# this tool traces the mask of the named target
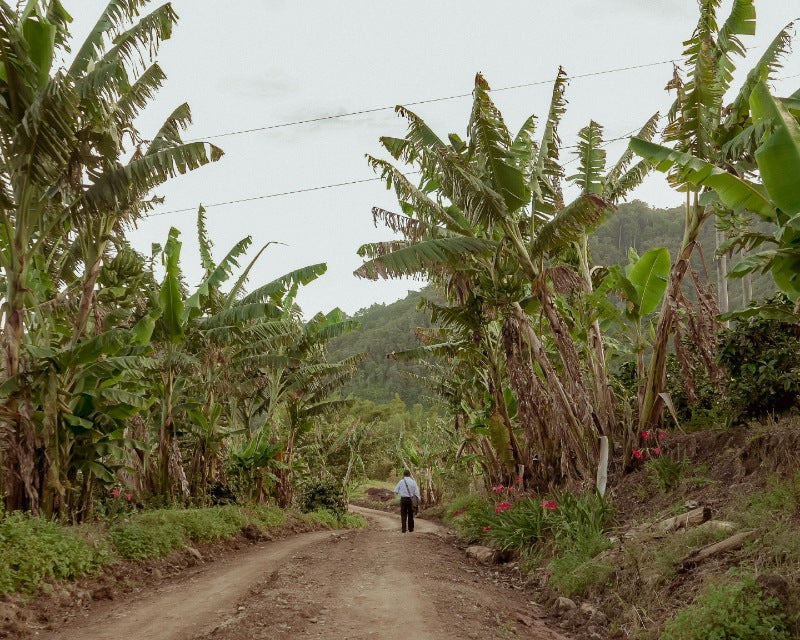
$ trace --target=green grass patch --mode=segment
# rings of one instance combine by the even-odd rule
[[[229,505],[209,508],[168,509],[134,512],[110,521],[107,529],[103,526],[73,528],[61,526],[53,522],[19,513],[0,515],[0,595],[15,592],[34,593],[47,579],[66,579],[92,573],[116,557],[137,561],[161,557],[190,545],[234,538],[247,525],[252,524],[264,529],[282,526],[287,522],[286,513],[277,507],[260,505],[239,506]],[[366,526],[366,521],[359,515],[349,514],[339,517],[331,511],[318,511],[300,516],[317,525],[332,528],[354,528]]]
[[[343,528],[362,528],[367,526],[366,520],[361,515],[350,513],[346,513],[339,515],[332,511],[325,509],[321,509],[305,513],[299,515],[301,519],[319,526],[332,529]]]
[[[791,478],[783,478],[776,476],[769,478],[765,489],[742,497],[731,513],[745,526],[753,528],[763,526],[766,521],[773,521],[777,519],[790,518],[800,512],[800,469]]]
[[[642,577],[650,590],[670,581],[676,574],[678,564],[692,551],[725,538],[731,534],[721,529],[697,528],[692,528],[685,531],[667,537],[654,540],[645,538],[642,542],[634,540],[624,544],[624,551],[626,563],[634,567],[635,572]]]
[[[251,505],[242,509],[248,518],[248,522],[264,528],[268,528],[280,526],[285,524],[287,520],[286,512],[276,506],[258,505]]]
[[[785,616],[780,610],[780,604],[776,598],[766,598],[751,575],[744,573],[731,575],[732,582],[713,585],[696,598],[692,604],[681,611],[667,623],[661,636],[661,640],[788,640],[790,636]]]
[[[665,494],[677,489],[680,485],[685,472],[689,466],[689,462],[685,459],[678,461],[663,456],[658,458],[652,459],[646,462],[645,467],[645,474],[649,481],[656,486],[661,493]]]
[[[109,546],[102,540],[91,540],[81,537],[79,530],[63,527],[53,522],[19,513],[0,515],[0,594],[18,592],[33,593],[48,579],[65,579],[88,574],[97,570],[110,560]]]
[[[135,521],[123,521],[116,524],[111,528],[110,533],[111,540],[116,551],[121,557],[135,561],[140,561],[150,558],[163,557],[185,545],[185,537],[182,529],[169,522],[144,522],[133,520]]]
[[[586,544],[580,548],[575,548],[567,550],[550,562],[548,567],[551,573],[550,582],[560,593],[569,597],[583,594],[594,586],[601,586],[607,583],[617,568],[613,564],[595,559],[596,555],[609,547],[608,539],[600,535],[592,544]]]

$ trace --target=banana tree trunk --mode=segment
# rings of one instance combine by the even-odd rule
[[[523,458],[517,438],[513,430],[513,427],[504,396],[502,386],[502,382],[503,378],[500,369],[500,365],[493,349],[493,345],[489,344],[487,347],[487,353],[490,369],[489,373],[490,391],[493,395],[496,409],[502,420],[508,434],[510,451],[512,458],[513,468],[516,468],[519,464],[523,464]]]
[[[28,388],[23,385],[6,401],[4,409],[5,416],[0,424],[1,433],[0,446],[3,450],[3,484],[6,510],[29,510],[36,514],[39,510],[39,493],[37,489],[35,457],[36,441],[36,430],[30,412],[30,403],[26,399]],[[24,336],[25,274],[26,267],[23,252],[18,250],[13,267],[7,275],[7,299],[4,307],[5,319],[3,331],[3,363],[5,380],[20,374],[20,350]]]
[[[576,405],[580,408],[581,399],[574,396],[570,387],[562,381],[552,364],[539,338],[531,327],[529,318],[518,304],[514,304],[511,309],[512,313],[504,324],[504,334],[507,352],[514,358],[510,362],[512,384],[520,402],[520,412],[525,411],[523,418],[537,443],[540,469],[537,475],[549,484],[568,478],[592,479],[594,475],[598,433],[592,417],[575,411]],[[524,343],[530,350],[530,358],[527,363],[518,355],[514,356],[514,350],[520,351]],[[534,363],[542,371],[544,380],[540,380],[533,367]],[[560,469],[560,473],[554,476],[556,468]],[[519,338],[515,346],[515,335]],[[547,458],[543,466],[543,457]]]
[[[639,426],[641,431],[651,430],[659,425],[664,406],[663,400],[659,394],[666,390],[666,368],[669,340],[676,317],[676,311],[681,295],[681,289],[684,277],[689,266],[689,262],[703,223],[710,214],[710,210],[706,210],[698,204],[698,196],[694,193],[694,201],[690,203],[687,195],[686,219],[684,236],[678,258],[672,266],[667,292],[663,299],[656,330],[652,356],[648,369],[642,402],[639,412]]]
[[[76,344],[85,332],[95,296],[95,288],[99,274],[101,265],[101,258],[98,256],[86,273],[83,281],[81,297],[74,324],[72,343]]]
[[[716,262],[717,280],[717,297],[720,313],[726,313],[729,311],[729,302],[727,274],[728,270],[727,259],[727,253],[717,254],[715,261]],[[718,251],[725,239],[724,232],[717,230],[715,232],[716,250]]]
[[[617,422],[615,414],[615,400],[612,387],[608,379],[603,340],[599,320],[595,319],[590,325],[588,329],[589,348],[587,350],[594,389],[594,404],[599,421],[601,434],[612,437],[616,429]],[[589,265],[588,236],[584,235],[580,247],[580,268],[585,294],[590,295],[593,291],[593,287]]]

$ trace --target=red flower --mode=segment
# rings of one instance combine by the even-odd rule
[[[110,492],[111,497],[116,499],[117,498],[121,495],[121,491],[119,489],[115,488],[116,489],[112,489]]]
[[[482,529],[483,532],[487,532],[491,530],[493,528],[490,526],[484,526]]]
[[[545,509],[553,511],[557,509],[557,502],[554,500],[547,501],[543,500],[542,499],[541,506]]]
[[[633,456],[637,459],[641,459],[643,456],[643,454],[641,450],[635,449],[637,450],[633,450]]]
[[[650,438],[651,437],[649,432],[648,431],[644,431],[641,433],[643,440],[649,440]]]
[[[660,456],[662,452],[660,447],[656,446],[658,447],[653,448],[653,451],[654,455],[659,456]]]
[[[667,438],[667,433],[663,431],[660,431],[658,434],[658,439],[661,440]]]
[[[523,481],[523,477],[520,475],[519,474],[516,478],[517,485],[518,484],[522,484]]]
[[[494,486],[493,489],[494,492],[499,494],[505,491],[505,489],[504,485],[500,484],[501,485]]]
[[[507,502],[503,501],[496,505],[495,509],[495,513],[500,513],[512,508],[513,505]]]

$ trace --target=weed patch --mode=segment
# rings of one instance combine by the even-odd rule
[[[693,604],[679,612],[674,618],[667,623],[661,636],[661,640],[707,640],[713,638],[743,640],[789,640],[786,617],[780,611],[779,601],[775,598],[766,598],[750,574],[735,575],[734,582],[714,585],[696,598]]]
[[[106,564],[110,558],[108,545],[102,541],[91,542],[81,538],[73,531],[46,520],[19,513],[0,516],[0,595],[19,591],[30,593],[36,591],[46,579],[65,579],[91,573]]]
[[[323,527],[332,529],[339,528],[362,528],[368,526],[363,517],[357,514],[345,513],[341,515],[326,509],[320,509],[318,510],[301,514],[301,519]]]

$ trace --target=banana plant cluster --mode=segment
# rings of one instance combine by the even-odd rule
[[[415,185],[397,165],[369,156],[369,162],[395,190],[402,214],[375,209],[372,217],[402,235],[402,239],[362,246],[359,253],[367,259],[355,274],[362,277],[420,276],[438,283],[448,296],[448,305],[432,305],[435,320],[445,326],[439,342],[432,339],[413,356],[445,356],[450,368],[436,380],[451,404],[457,423],[470,429],[465,438],[474,454],[484,456],[488,482],[507,481],[523,474],[542,486],[567,480],[589,481],[595,474],[599,436],[616,437],[620,432],[597,315],[584,306],[594,287],[587,238],[593,227],[614,210],[614,203],[642,180],[651,166],[645,161],[634,164],[630,150],[608,171],[600,126],[593,122],[580,132],[577,172],[568,178],[581,192],[572,202],[564,203],[563,187],[565,168],[559,158],[559,124],[565,109],[566,74],[561,69],[555,81],[551,104],[540,139],[535,141],[536,118],[532,115],[512,137],[490,95],[490,86],[480,74],[476,77],[473,106],[465,141],[453,133],[444,142],[415,114],[399,106],[397,111],[410,122],[406,137],[380,139],[395,161],[418,168],[421,178]],[[644,125],[639,134],[646,138],[655,133],[657,114]]]
[[[187,105],[180,105],[148,139],[137,130],[136,119],[166,78],[155,59],[160,43],[171,36],[177,17],[169,2],[146,13],[147,0],[110,0],[84,43],[71,48],[68,29],[71,18],[58,0],[32,0],[13,7],[0,0],[0,296],[2,300],[2,379],[0,385],[0,489],[6,507],[79,520],[90,515],[95,498],[116,483],[143,498],[154,494],[165,500],[204,499],[212,483],[224,481],[230,452],[261,448],[249,470],[256,476],[291,448],[292,433],[321,412],[325,397],[355,364],[325,364],[323,345],[334,320],[303,322],[294,300],[298,289],[326,272],[324,263],[299,269],[249,292],[245,289],[252,267],[267,245],[231,280],[253,239],[245,238],[215,263],[202,209],[198,215],[198,238],[204,277],[190,294],[182,275],[180,232],[172,228],[165,244],[146,257],[131,249],[124,231],[159,201],[152,190],[174,177],[218,160],[222,150],[203,142],[182,142],[181,133],[192,119]],[[266,379],[277,370],[294,379],[264,412]]]

